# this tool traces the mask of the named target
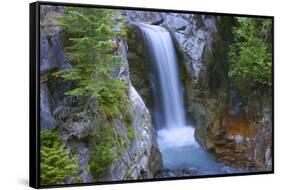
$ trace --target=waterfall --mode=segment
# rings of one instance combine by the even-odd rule
[[[156,118],[157,134],[157,142],[162,155],[163,163],[164,168],[172,169],[180,169],[194,167],[204,175],[220,173],[226,173],[230,171],[233,173],[241,171],[235,168],[225,167],[224,164],[217,162],[211,158],[205,150],[201,148],[195,139],[194,135],[195,129],[191,126],[187,126],[187,122],[186,122],[182,87],[179,75],[177,58],[174,45],[170,33],[164,28],[159,26],[149,25],[141,23],[139,27],[142,33],[151,68],[150,69],[150,81],[152,85],[154,100],[154,108],[153,112],[157,112],[154,116],[154,121]]]
[[[158,130],[157,132],[158,136],[157,141],[163,157],[163,163],[165,167],[175,167],[172,163],[180,164],[182,164],[182,160],[177,162],[175,158],[171,158],[179,148],[190,146],[197,149],[199,146],[194,137],[194,128],[190,126],[186,126],[186,122],[184,105],[183,94],[183,89],[180,81],[177,58],[171,35],[165,28],[159,26],[144,24],[139,24],[145,44],[151,68],[150,79],[152,86],[154,101],[154,116],[155,124]]]
[[[154,78],[151,79],[153,84],[153,91],[155,102],[155,104],[161,104],[155,106],[158,110],[159,114],[157,120],[162,122],[156,122],[160,125],[161,124],[161,128],[177,128],[182,127],[186,125],[184,106],[183,95],[182,89],[179,78],[177,58],[174,45],[170,34],[167,30],[162,27],[153,25],[141,24],[140,27],[146,42],[147,50],[155,71],[153,74]]]

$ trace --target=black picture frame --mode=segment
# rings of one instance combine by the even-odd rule
[[[45,1],[43,2],[39,1],[38,2],[30,3],[29,24],[29,40],[30,53],[29,84],[30,88],[29,95],[29,124],[30,122],[29,131],[29,185],[34,188],[43,188],[66,187],[97,185],[116,184],[158,181],[177,180],[203,178],[224,177],[242,176],[249,175],[272,174],[274,173],[274,16],[255,15],[228,13],[206,12],[199,11],[177,10],[161,9],[153,8],[133,7],[101,5],[84,4],[74,3],[49,2]],[[199,176],[181,177],[149,179],[121,181],[111,181],[87,183],[56,185],[50,185],[44,186],[40,185],[40,5],[67,6],[97,8],[120,9],[133,10],[146,11],[165,12],[197,14],[224,16],[236,16],[258,18],[267,18],[272,20],[272,92],[272,170],[270,171],[259,172],[226,174],[206,175]]]

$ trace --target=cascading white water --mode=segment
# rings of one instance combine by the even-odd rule
[[[178,67],[176,54],[172,39],[169,32],[165,29],[163,27],[150,25],[142,24],[141,29],[147,41],[148,50],[152,57],[159,82],[160,89],[155,89],[160,91],[160,102],[162,105],[162,115],[161,119],[164,120],[162,128],[176,128],[186,126],[183,96],[179,79]]]
[[[152,84],[154,99],[154,104],[156,104],[156,110],[153,111],[157,113],[156,123],[158,130],[158,136],[157,141],[163,157],[163,164],[165,168],[174,169],[179,169],[191,167],[195,167],[204,174],[223,173],[222,170],[225,166],[221,163],[219,163],[210,158],[208,154],[205,150],[201,149],[194,136],[194,127],[186,125],[184,105],[182,88],[179,75],[177,59],[174,45],[170,33],[162,27],[158,26],[143,24],[139,24],[146,45],[147,51],[152,67],[152,71],[150,79]],[[236,170],[232,169],[233,174]]]
[[[149,54],[149,58],[153,65],[154,71],[152,79],[152,83],[156,84],[153,88],[154,99],[161,105],[156,106],[159,110],[156,111],[159,112],[157,120],[161,120],[155,123],[158,125],[163,125],[158,127],[158,141],[159,147],[163,150],[172,147],[180,147],[189,144],[198,145],[194,138],[194,129],[186,124],[184,105],[182,87],[179,76],[178,65],[177,58],[171,35],[165,28],[159,26],[143,24],[140,24],[140,28],[145,39]]]

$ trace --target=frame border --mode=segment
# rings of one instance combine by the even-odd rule
[[[198,179],[206,178],[225,177],[243,176],[267,174],[274,174],[274,125],[274,53],[274,16],[230,13],[209,12],[197,11],[162,9],[155,8],[133,7],[106,5],[85,4],[77,3],[56,2],[42,1],[38,1],[36,2],[30,3],[30,11],[29,15],[30,23],[29,35],[30,41],[30,76],[29,83],[30,87],[29,104],[29,157],[29,185],[34,188],[51,188],[74,187],[81,186],[102,185],[121,184],[143,182],[147,182],[170,181],[175,180]],[[159,178],[143,179],[131,180],[109,181],[85,183],[66,184],[58,185],[41,185],[40,182],[40,5],[65,6],[69,6],[91,8],[105,8],[109,9],[145,11],[166,12],[192,14],[200,14],[216,16],[229,16],[257,18],[272,19],[272,170],[270,171],[251,172],[243,173],[222,174],[204,175],[181,177]]]
[[[40,33],[39,29],[40,17],[39,19],[40,13],[40,3],[36,2],[29,4],[29,12],[30,10],[29,19],[30,24],[29,35],[29,46],[30,50],[29,55],[30,62],[29,69],[29,113],[29,184],[31,187],[38,188],[40,187],[40,128],[40,117],[39,119],[40,111],[39,113],[40,107],[40,80],[39,76],[40,70],[40,43],[39,45],[40,39]]]

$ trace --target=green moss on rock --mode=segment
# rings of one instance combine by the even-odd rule
[[[95,179],[99,179],[101,174],[102,174],[109,165],[116,159],[117,155],[114,151],[113,149],[115,145],[115,141],[113,127],[110,125],[102,125],[104,126],[99,126],[93,134],[91,157],[89,164],[90,170],[92,174]]]

